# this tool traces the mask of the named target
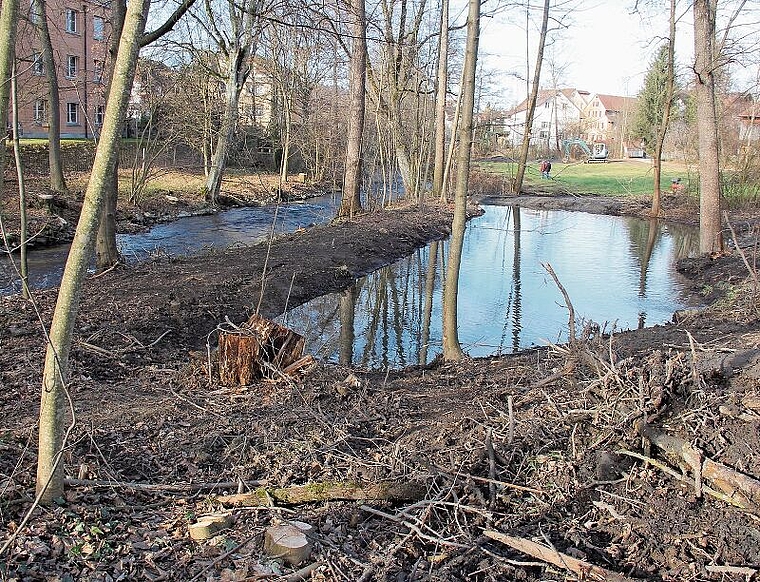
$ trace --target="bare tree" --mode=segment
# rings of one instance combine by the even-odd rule
[[[343,184],[343,193],[340,207],[338,211],[338,216],[352,216],[362,210],[361,199],[362,165],[362,145],[364,129],[367,59],[366,30],[365,0],[352,0],[351,31],[353,40],[349,64],[349,99],[348,126],[345,168]]]
[[[473,130],[474,106],[480,25],[480,0],[469,0],[466,44],[462,91],[462,110],[459,134],[459,143],[455,192],[455,207],[444,288],[443,307],[443,357],[447,360],[459,360],[464,356],[458,337],[457,308],[458,283],[464,237],[466,225],[466,203],[469,180],[469,172]]]
[[[532,133],[532,126],[534,117],[540,82],[544,51],[547,36],[550,6],[550,0],[544,0],[539,40],[533,79],[530,94],[528,98],[524,133],[518,160],[517,172],[513,182],[513,191],[519,194],[523,183]]]
[[[63,170],[61,155],[61,134],[60,111],[58,104],[60,104],[58,77],[48,25],[46,4],[46,0],[33,0],[32,9],[34,15],[33,19],[37,29],[42,48],[42,59],[47,83],[49,108],[47,106],[48,134],[49,162],[49,177],[51,190],[58,192],[64,192],[67,188]]]
[[[19,7],[18,0],[5,0],[0,8],[0,128],[7,128],[8,117],[10,88],[15,49],[16,31],[17,33]],[[0,129],[0,177],[4,175],[6,164],[6,146],[7,134],[4,129]],[[0,179],[0,196],[2,196],[3,180]]]
[[[434,165],[432,189],[434,197],[441,197],[443,178],[445,170],[446,130],[446,102],[448,86],[448,52],[449,0],[441,0],[441,12],[436,85],[434,155]]]
[[[118,144],[135,72],[140,42],[150,4],[149,0],[130,0],[117,55],[102,131],[76,231],[64,270],[48,338],[43,376],[39,426],[39,440],[37,482],[37,495],[41,503],[50,503],[64,492],[62,458],[65,436],[65,404],[71,343],[84,280],[90,260],[101,209],[111,175],[118,158]]]
[[[720,252],[723,248],[723,238],[721,230],[721,198],[718,129],[715,90],[715,77],[718,64],[715,38],[716,26],[717,0],[695,0],[693,6],[694,25],[695,59],[694,68],[697,117],[700,187],[700,253]]]

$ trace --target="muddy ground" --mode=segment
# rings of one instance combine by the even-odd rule
[[[87,282],[76,328],[69,388],[77,423],[68,440],[64,466],[70,479],[65,498],[54,508],[37,509],[24,527],[20,526],[33,497],[37,415],[44,344],[42,329],[50,317],[56,291],[39,292],[34,305],[15,297],[0,299],[0,403],[3,419],[0,435],[0,541],[11,541],[0,559],[2,580],[564,580],[569,579],[746,580],[760,569],[759,499],[709,496],[719,484],[706,478],[698,486],[693,467],[666,455],[639,434],[643,428],[683,439],[708,458],[760,478],[760,336],[756,294],[737,252],[685,261],[680,266],[698,294],[709,290],[716,303],[702,312],[680,314],[676,323],[607,337],[589,324],[572,344],[531,350],[521,354],[381,372],[321,364],[294,379],[277,378],[246,387],[222,387],[209,370],[208,346],[214,347],[216,327],[227,319],[239,324],[257,309],[266,317],[316,296],[348,286],[356,277],[449,233],[450,209],[429,206],[389,210],[280,237],[272,243],[185,259],[165,259],[110,271]],[[187,530],[199,515],[224,509],[217,496],[263,485],[284,487],[321,483],[312,490],[327,495],[333,482],[365,485],[392,482],[408,486],[402,499],[327,500],[307,503],[250,503],[230,510],[234,523],[208,540],[192,540]],[[293,519],[313,525],[311,554],[301,565],[289,565],[264,553],[261,543],[267,526]],[[492,539],[490,530],[530,541],[604,570],[573,575],[566,557],[553,564]],[[745,215],[737,223],[750,265],[754,260],[755,224]],[[596,210],[612,204],[598,198]]]

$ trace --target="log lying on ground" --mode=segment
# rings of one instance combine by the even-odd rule
[[[380,500],[395,501],[415,501],[420,499],[424,496],[425,490],[419,483],[410,482],[380,481],[382,482],[362,484],[351,482],[318,482],[305,485],[280,488],[272,487],[259,487],[250,492],[217,497],[218,502],[226,506],[267,506],[277,503],[292,505],[314,502],[345,500],[357,500],[376,501]]]
[[[281,373],[292,365],[303,361],[304,338],[286,327],[254,314],[247,322],[238,328],[221,331],[219,335],[219,373],[221,384],[229,386],[250,384],[262,377],[276,375],[277,371]],[[297,365],[289,369],[288,373],[295,373],[304,366]]]
[[[509,546],[523,553],[551,564],[568,570],[576,574],[580,579],[599,582],[626,582],[632,579],[623,575],[572,557],[553,548],[522,538],[510,536],[497,531],[484,530],[485,536]]]
[[[695,487],[697,494],[701,496],[701,480],[706,480],[716,489],[724,494],[726,499],[736,506],[760,516],[760,481],[727,466],[707,458],[702,459],[702,454],[688,442],[683,439],[665,433],[646,423],[640,423],[637,430],[644,437],[678,461],[684,462],[694,470]]]

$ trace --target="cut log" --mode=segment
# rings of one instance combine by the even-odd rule
[[[295,522],[268,527],[265,532],[264,543],[264,549],[266,553],[273,557],[281,558],[286,562],[293,565],[297,565],[307,560],[311,554],[312,546],[307,536],[312,527],[307,524],[303,524],[309,529],[307,531],[296,524],[302,522]]]
[[[196,522],[188,526],[189,536],[195,540],[204,540],[212,538],[219,532],[230,527],[232,523],[232,515],[224,513],[217,513],[200,516]]]
[[[318,482],[305,485],[282,488],[274,488],[259,487],[251,492],[217,497],[218,501],[226,506],[268,506],[275,502],[292,505],[314,502],[318,502],[342,500],[358,500],[375,501],[379,500],[408,501],[418,500],[424,495],[425,490],[420,484],[413,482],[393,482],[389,481],[370,484],[361,484],[349,482]]]
[[[219,335],[219,375],[221,384],[229,386],[248,385],[263,377],[277,377],[282,371],[300,360],[303,355],[305,341],[303,337],[284,326],[254,314],[245,324],[233,330],[221,331]]]

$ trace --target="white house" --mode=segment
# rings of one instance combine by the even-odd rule
[[[561,149],[562,140],[569,137],[577,137],[584,118],[584,108],[588,105],[590,93],[572,88],[540,90],[539,92],[530,133],[530,144],[535,147],[541,147],[548,151]],[[518,146],[523,140],[527,115],[527,99],[506,113],[506,131],[509,145]]]

